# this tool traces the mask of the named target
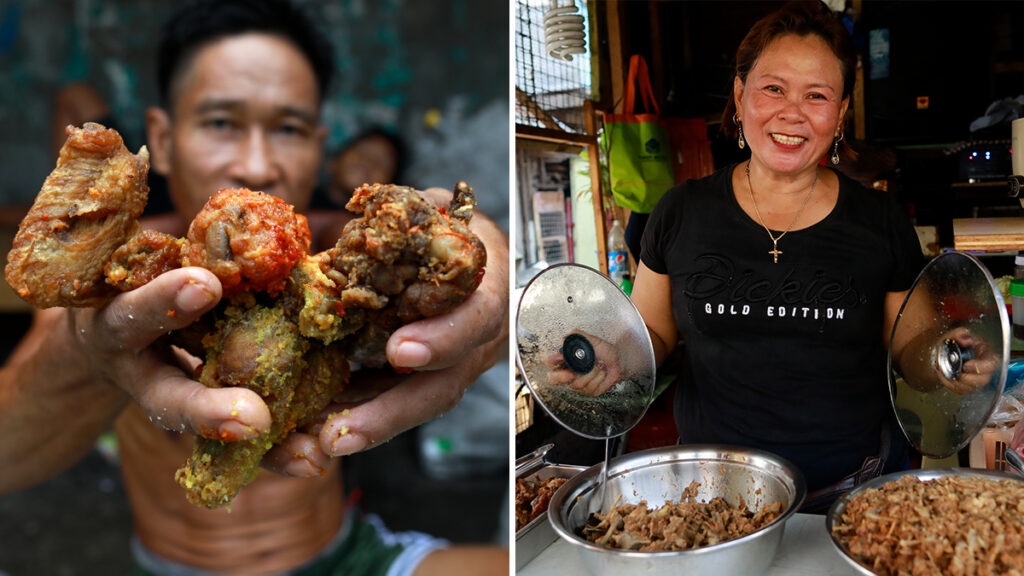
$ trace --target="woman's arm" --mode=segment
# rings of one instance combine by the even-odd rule
[[[643,318],[651,339],[657,365],[661,365],[664,360],[674,349],[678,340],[678,334],[672,310],[671,288],[669,276],[655,272],[640,262],[631,295],[632,300]]]

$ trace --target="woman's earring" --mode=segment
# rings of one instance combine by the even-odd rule
[[[738,114],[734,114],[733,120],[738,128],[738,146],[740,149],[744,149],[746,144],[743,135],[742,124],[738,117]]]
[[[839,144],[843,139],[844,137],[843,133],[840,134],[834,141],[833,153],[831,157],[831,161],[834,166],[838,165],[840,161],[838,150]]]

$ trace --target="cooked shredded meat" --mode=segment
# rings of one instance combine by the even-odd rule
[[[568,480],[563,477],[553,477],[546,480],[541,480],[535,476],[527,478],[516,478],[516,531],[520,530],[534,519],[546,512],[550,500],[555,491]]]
[[[833,535],[847,553],[880,576],[899,575],[915,576],[922,575],[977,576],[1024,574],[1024,482],[973,477],[946,476],[924,481],[908,475],[875,489],[868,489],[851,499],[832,529]]]
[[[756,512],[750,511],[742,501],[738,506],[732,506],[719,496],[706,503],[695,501],[700,483],[694,481],[685,489],[679,502],[667,501],[661,508],[649,509],[646,502],[616,505],[609,512],[592,514],[581,534],[589,541],[610,548],[646,551],[678,551],[708,546],[736,539],[754,532],[767,525],[780,516],[782,509],[781,502],[769,503]]]

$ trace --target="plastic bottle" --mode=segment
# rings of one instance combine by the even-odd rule
[[[1009,291],[1011,298],[1012,324],[1012,333],[1014,338],[1020,340],[1024,340],[1024,278],[1015,278],[1010,282]]]
[[[624,231],[619,221],[616,219],[609,231],[607,240],[608,268],[608,275],[616,284],[621,286],[629,273],[628,249],[624,237]]]
[[[1024,278],[1024,252],[1019,252],[1015,257],[1014,264],[1013,277],[1019,279]]]

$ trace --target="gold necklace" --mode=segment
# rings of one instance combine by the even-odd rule
[[[782,251],[778,250],[778,241],[789,232],[798,220],[807,206],[812,195],[818,178],[818,171],[816,167],[815,178],[805,199],[796,216],[787,228],[777,237],[773,236],[769,228],[764,224],[764,220],[760,214],[753,191],[750,176],[749,159],[745,167],[745,173],[748,184],[748,188],[753,205],[759,222],[766,231],[773,243],[773,249],[769,252],[773,257],[773,263],[778,263],[778,258]]]

